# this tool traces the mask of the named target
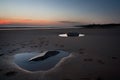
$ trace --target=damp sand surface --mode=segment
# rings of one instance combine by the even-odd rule
[[[32,30],[1,30],[0,33],[0,80],[50,80],[120,80],[120,48],[120,29],[38,29],[34,30],[30,29]],[[33,52],[38,53],[42,53],[46,51],[50,51],[53,50],[61,50],[69,53],[69,56],[63,58],[52,68],[46,71],[41,71],[33,72],[25,70],[19,67],[14,61],[15,57],[14,56],[18,54],[32,53]],[[68,33],[71,32],[75,32],[85,34],[85,36],[79,37],[61,37],[57,35],[61,34]]]

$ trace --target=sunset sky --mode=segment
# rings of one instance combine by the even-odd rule
[[[120,0],[0,0],[0,24],[17,24],[15,23],[24,24],[31,24],[48,25],[69,25],[84,24],[101,23],[120,23]]]

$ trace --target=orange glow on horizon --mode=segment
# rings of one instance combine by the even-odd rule
[[[26,19],[0,19],[0,24],[17,24],[15,23],[20,24],[32,24],[39,25],[43,25],[56,24],[55,21],[42,20],[38,20]]]
[[[12,22],[9,20],[0,20],[0,24],[10,24]]]

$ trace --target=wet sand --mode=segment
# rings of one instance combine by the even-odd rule
[[[1,30],[0,33],[0,80],[120,80],[120,29],[40,29],[36,30]],[[49,51],[50,50],[62,50],[70,53],[71,54],[67,57],[63,58],[55,67],[47,71],[43,71],[31,72],[24,70],[16,65],[14,62],[14,55],[26,52],[36,52],[41,53],[45,51]],[[69,32],[78,32],[86,35],[83,37],[72,37],[64,38],[57,36],[62,33],[66,33]]]

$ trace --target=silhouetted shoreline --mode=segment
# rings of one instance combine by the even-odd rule
[[[112,23],[114,24],[94,24],[82,25],[77,25],[74,27],[78,27],[89,28],[93,28],[91,29],[96,28],[103,28],[101,29],[108,28],[119,28],[120,26],[120,24],[116,24]]]

